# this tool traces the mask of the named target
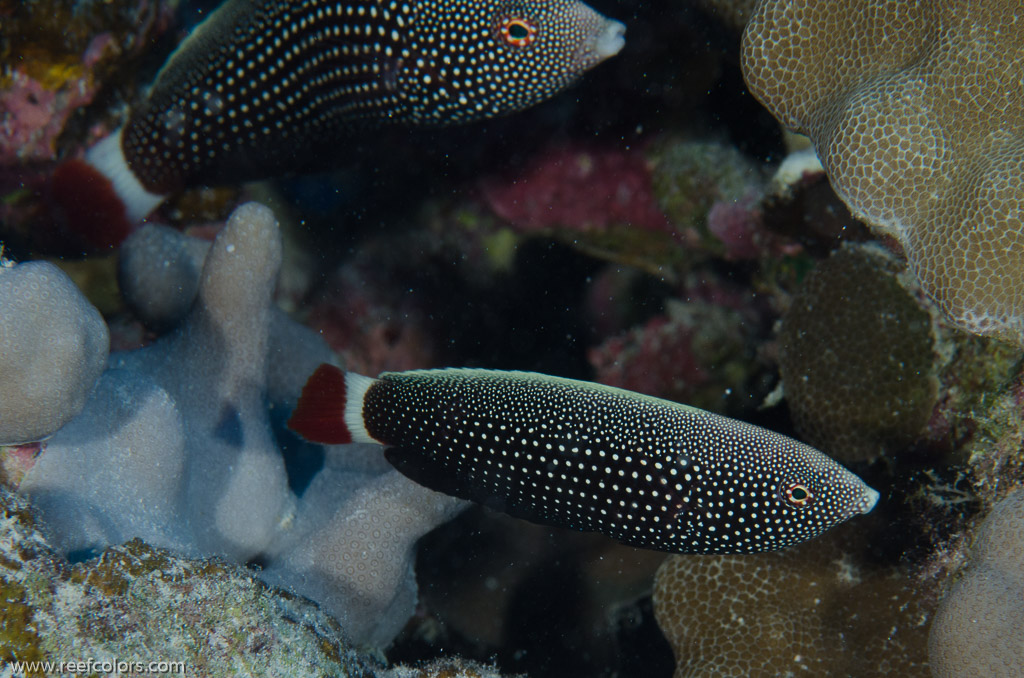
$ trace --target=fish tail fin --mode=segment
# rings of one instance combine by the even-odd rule
[[[323,444],[345,444],[353,442],[381,442],[372,438],[366,430],[362,414],[363,399],[367,390],[376,380],[358,374],[345,372],[336,366],[324,363],[317,368],[306,382],[298,402],[287,424],[290,429],[307,441]]]
[[[121,142],[122,134],[120,129],[90,148],[84,158],[72,158],[62,163],[55,169],[50,182],[52,197],[62,213],[62,222],[85,243],[100,248],[113,247],[121,243],[166,196],[151,192],[137,178],[126,161]]]

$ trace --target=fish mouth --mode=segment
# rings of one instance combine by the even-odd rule
[[[866,514],[873,510],[880,496],[880,493],[872,488],[865,485],[864,488],[864,495],[857,508],[859,513]]]
[[[592,46],[592,50],[599,59],[603,60],[615,55],[624,47],[626,27],[623,23],[615,20],[608,19],[602,31],[599,32]]]
[[[575,62],[578,72],[582,72],[615,55],[624,47],[626,26],[622,22],[604,17],[585,4],[579,3],[577,7],[578,22],[587,27],[583,38],[576,51]]]

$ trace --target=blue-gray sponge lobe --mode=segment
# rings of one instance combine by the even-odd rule
[[[358,126],[386,123],[441,125],[470,121],[520,110],[551,96],[623,46],[623,25],[607,19],[577,0],[229,0],[186,40],[163,68],[145,103],[132,114],[122,136],[122,152],[132,173],[149,193],[163,195],[186,186],[251,179],[332,164],[332,156],[345,150],[339,145]]]
[[[852,473],[817,450],[782,435],[749,424],[671,402],[605,386],[531,373],[462,369],[384,373],[366,389],[361,412],[366,434],[389,447],[385,455],[398,470],[424,485],[534,522],[603,533],[630,545],[679,553],[748,553],[780,549],[814,537],[851,516],[871,511],[879,495]]]

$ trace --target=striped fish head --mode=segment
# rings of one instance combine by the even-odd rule
[[[396,76],[396,88],[412,121],[423,124],[448,124],[508,114],[535,105],[574,82],[585,71],[617,53],[624,46],[624,24],[606,18],[578,0],[424,0],[415,4]]]
[[[738,422],[733,426],[720,451],[709,451],[710,464],[679,457],[677,479],[682,479],[687,492],[676,521],[677,541],[684,551],[703,553],[751,553],[783,549],[813,538],[852,517],[872,510],[880,495],[857,476],[818,450],[780,434]]]

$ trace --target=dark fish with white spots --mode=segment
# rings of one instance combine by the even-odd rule
[[[424,486],[539,523],[602,533],[633,546],[679,553],[723,554],[760,552],[784,548],[814,537],[853,516],[871,511],[879,494],[826,455],[793,439],[752,425],[679,404],[615,388],[532,373],[463,369],[450,369],[383,373],[375,380],[322,364],[308,381],[288,426],[305,439],[321,443],[374,442],[386,446],[385,457],[401,472]]]
[[[128,223],[138,223],[168,195],[184,188],[266,178],[304,169],[316,156],[341,153],[354,131],[384,124],[440,126],[468,122],[523,110],[564,89],[592,67],[617,53],[624,45],[624,24],[606,18],[578,0],[229,0],[191,34],[166,63],[144,103],[131,114],[125,126],[90,150],[84,159],[64,163],[54,176],[55,196],[73,212],[103,210],[109,220],[119,209]]]

